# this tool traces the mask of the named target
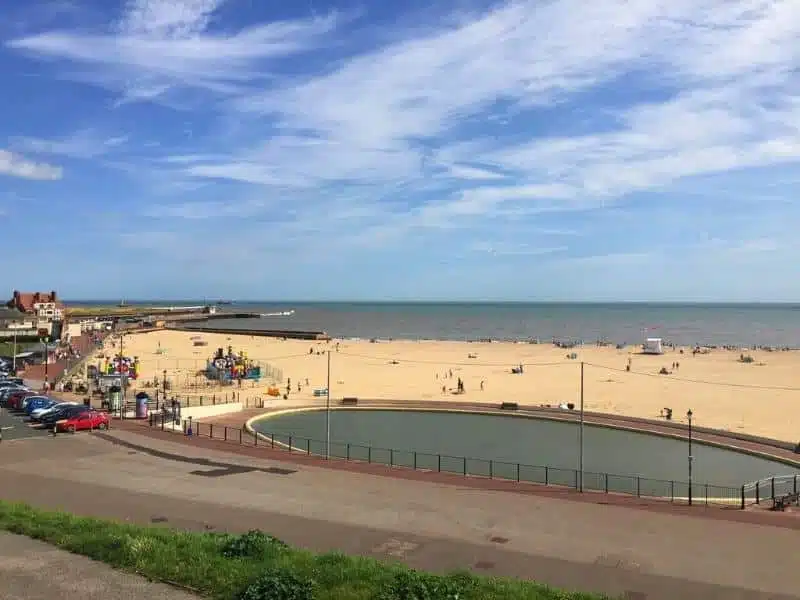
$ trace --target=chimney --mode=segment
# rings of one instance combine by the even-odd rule
[[[52,290],[51,290],[50,294],[51,298],[51,302],[56,302],[57,298],[56,291]]]

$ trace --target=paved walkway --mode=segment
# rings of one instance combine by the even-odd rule
[[[145,437],[130,432],[114,431],[109,434],[63,436],[3,447],[0,483],[4,498],[91,515],[119,518],[142,523],[164,523],[186,529],[243,531],[257,526],[300,546],[322,551],[336,549],[351,553],[401,560],[413,566],[434,570],[467,568],[491,574],[533,578],[557,586],[654,600],[679,598],[777,600],[800,598],[800,573],[796,568],[796,532],[790,529],[694,518],[458,486],[395,479],[247,457]]]
[[[117,571],[101,563],[57,549],[42,542],[0,531],[0,600],[74,600],[80,598],[87,600],[197,600],[196,596],[163,584],[153,583],[141,577]]]

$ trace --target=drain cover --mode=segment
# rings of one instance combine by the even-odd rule
[[[504,544],[508,542],[510,538],[507,538],[499,536],[494,536],[489,538],[489,542],[500,544]]]

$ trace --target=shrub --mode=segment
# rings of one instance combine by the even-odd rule
[[[278,539],[259,530],[252,530],[247,533],[235,536],[229,536],[223,545],[222,550],[223,557],[232,558],[256,558],[264,555],[268,549],[276,549],[280,551],[288,549],[288,545]]]
[[[380,600],[463,600],[467,594],[474,586],[474,579],[467,574],[458,574],[447,576],[442,576],[412,571],[400,571],[395,574],[380,596]]]
[[[299,576],[287,569],[275,568],[262,573],[254,582],[249,585],[239,597],[239,600],[313,600],[315,593],[315,582],[311,578]]]

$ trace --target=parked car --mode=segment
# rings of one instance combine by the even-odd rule
[[[10,410],[21,410],[22,403],[25,397],[36,395],[34,392],[28,391],[17,391],[10,394],[7,398],[6,403],[6,407]]]
[[[12,387],[8,387],[0,388],[0,404],[5,404],[8,398],[12,393],[19,392],[32,391],[25,387],[21,386],[14,386]]]
[[[30,415],[32,420],[37,421],[54,412],[68,407],[74,406],[78,406],[78,403],[72,402],[60,402],[48,408],[44,408],[38,409],[33,410]]]
[[[31,396],[24,400],[25,403],[24,410],[27,415],[31,415],[34,410],[51,408],[53,406],[58,403],[58,401],[45,396]]]
[[[55,411],[39,419],[40,424],[46,428],[53,428],[58,421],[65,419],[71,419],[83,413],[90,412],[90,408],[83,405],[77,405],[73,406],[69,406]]]
[[[58,432],[64,432],[75,433],[76,431],[97,429],[104,430],[109,427],[109,418],[107,413],[89,410],[73,416],[69,418],[60,420],[55,423],[55,430]]]

